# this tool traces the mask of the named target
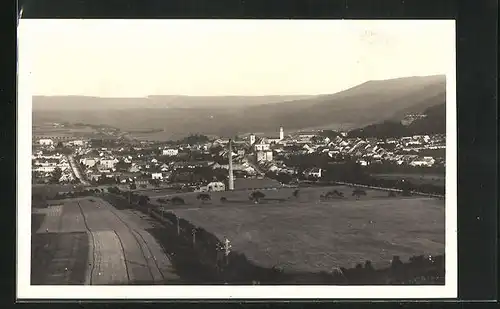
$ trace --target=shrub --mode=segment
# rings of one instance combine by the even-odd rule
[[[180,197],[176,196],[172,198],[171,201],[174,205],[184,205],[185,203],[184,199]]]
[[[200,193],[199,195],[198,193],[197,199],[199,200],[206,201],[211,200],[211,198],[210,194],[206,193]]]

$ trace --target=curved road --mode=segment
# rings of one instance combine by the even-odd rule
[[[74,158],[72,155],[68,155],[67,158],[71,168],[76,178],[83,184],[87,186],[91,184],[83,178],[78,167],[77,163],[76,163]]]

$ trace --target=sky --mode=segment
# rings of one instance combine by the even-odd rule
[[[204,96],[227,95],[305,95],[334,93],[367,81],[410,76],[445,74],[454,69],[455,37],[455,25],[453,21],[274,20],[21,20],[19,24],[19,62],[30,68],[30,78],[34,95],[79,95],[109,97],[144,97],[150,95],[181,95]]]

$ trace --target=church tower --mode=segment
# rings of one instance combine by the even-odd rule
[[[254,135],[253,132],[250,136],[250,145],[254,145],[256,141],[255,133]]]
[[[284,131],[282,126],[281,125],[280,130],[279,136],[280,140],[283,140],[284,138]]]

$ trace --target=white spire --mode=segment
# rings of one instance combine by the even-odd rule
[[[280,135],[279,136],[280,140],[283,140],[284,138],[284,130],[282,126],[280,128]]]
[[[229,184],[228,189],[230,190],[234,190],[234,184],[233,171],[232,147],[232,141],[230,138],[229,143],[229,152],[228,156],[229,162],[229,169],[228,186]]]
[[[255,143],[256,139],[255,134],[252,133],[250,136],[250,145],[256,144]]]

